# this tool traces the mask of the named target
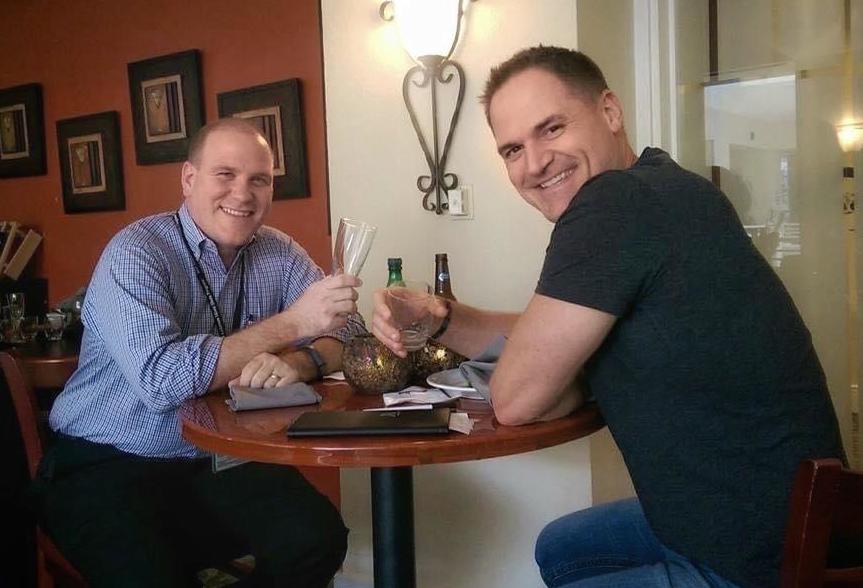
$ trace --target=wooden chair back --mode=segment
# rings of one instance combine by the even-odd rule
[[[0,352],[0,367],[7,383],[22,436],[30,477],[34,477],[46,445],[46,428],[42,426],[42,416],[35,389],[58,389],[63,387],[75,368],[74,364],[67,362],[53,362],[41,363],[24,361],[13,352]],[[67,561],[49,538],[37,527],[37,580],[40,588],[51,586],[54,579],[65,586],[85,588],[87,584],[71,564]]]
[[[31,480],[44,452],[46,437],[46,430],[42,425],[42,416],[35,389],[58,389],[63,387],[66,381],[75,369],[74,365],[67,363],[53,363],[37,366],[21,360],[14,352],[0,352],[0,367],[7,383],[22,436]]]
[[[838,459],[804,460],[798,470],[791,496],[781,572],[781,588],[840,587],[863,587],[863,472],[846,469]]]

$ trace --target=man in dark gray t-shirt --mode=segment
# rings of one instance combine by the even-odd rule
[[[483,99],[489,123],[510,178],[520,195],[555,225],[535,295],[522,314],[487,312],[457,302],[434,305],[438,340],[466,355],[475,355],[497,335],[509,336],[491,382],[491,399],[499,422],[514,425],[563,416],[579,404],[579,379],[595,397],[626,462],[639,497],[592,508],[555,520],[540,534],[535,555],[543,578],[552,587],[756,587],[777,585],[787,503],[796,467],[805,457],[844,457],[834,412],[810,335],[781,282],[747,237],[728,199],[708,181],[678,167],[663,150],[648,148],[637,158],[627,141],[620,104],[595,64],[579,52],[552,47],[536,47],[522,51],[492,71]],[[382,295],[376,297],[373,333],[398,354],[405,352]]]

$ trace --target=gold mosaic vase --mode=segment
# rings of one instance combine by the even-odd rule
[[[441,371],[458,367],[467,358],[436,342],[429,340],[423,348],[413,352],[409,355],[412,361],[414,373],[413,380],[424,385],[427,377],[432,374]]]
[[[365,394],[379,394],[403,389],[410,381],[413,371],[413,367],[410,357],[404,359],[395,355],[372,335],[361,335],[351,339],[344,345],[342,361],[342,367],[346,380],[357,392]]]

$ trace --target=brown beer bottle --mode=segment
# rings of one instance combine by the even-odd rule
[[[435,281],[434,294],[439,297],[445,298],[453,301],[457,300],[452,291],[450,276],[448,265],[448,258],[446,253],[439,253],[435,255]]]

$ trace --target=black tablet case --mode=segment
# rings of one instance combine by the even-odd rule
[[[387,411],[314,411],[301,414],[287,429],[287,436],[292,437],[317,436],[377,435],[433,434],[446,434],[449,430],[448,426],[450,411],[449,407],[429,410]]]

